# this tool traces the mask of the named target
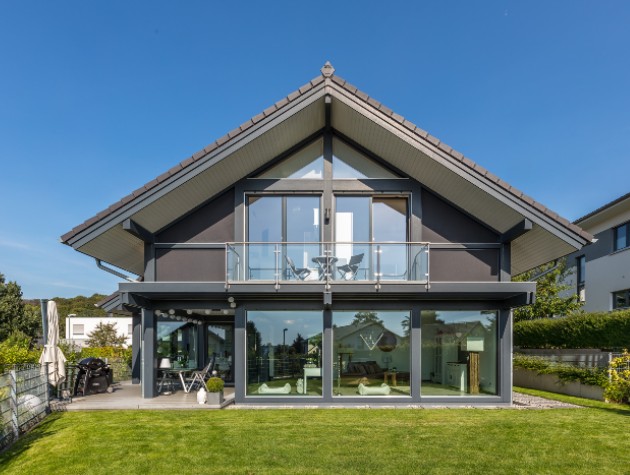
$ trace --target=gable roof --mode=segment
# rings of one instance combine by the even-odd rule
[[[586,227],[593,225],[592,221],[603,220],[612,217],[621,212],[626,212],[630,205],[630,192],[592,211],[574,222],[576,225],[580,225]]]
[[[122,222],[130,218],[149,231],[155,233],[248,175],[293,146],[324,128],[326,121],[325,102],[331,102],[331,127],[368,149],[436,193],[501,233],[509,230],[526,218],[533,222],[533,229],[512,241],[512,273],[516,274],[574,251],[592,240],[592,236],[507,183],[338,76],[330,63],[326,63],[318,76],[287,96],[158,177],[62,236],[61,241],[84,253],[139,275],[143,273],[144,244],[139,238],[123,230]]]

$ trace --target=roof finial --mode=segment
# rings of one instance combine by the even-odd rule
[[[327,60],[326,62],[322,68],[321,67],[321,72],[324,77],[330,77],[334,75],[335,70],[331,63]]]

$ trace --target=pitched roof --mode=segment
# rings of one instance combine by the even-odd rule
[[[630,192],[602,206],[574,221],[576,225],[585,221],[611,208],[624,202],[625,201],[630,199]]]
[[[572,251],[591,241],[593,236],[512,186],[335,74],[334,68],[327,62],[317,77],[151,181],[63,235],[61,241],[83,252],[138,274],[143,273],[140,261],[142,242],[127,233],[107,232],[120,227],[123,220],[132,215],[154,233],[196,206],[209,199],[206,176],[204,195],[197,195],[194,191],[201,175],[213,167],[216,187],[210,189],[218,193],[237,180],[246,176],[264,163],[323,126],[325,96],[332,97],[336,102],[333,108],[333,127],[409,174],[471,214],[492,225],[500,232],[511,227],[525,216],[534,221],[535,229],[513,242],[513,271],[520,272]],[[162,220],[144,211],[159,199],[162,205]],[[489,210],[485,198],[489,192],[505,207]],[[184,184],[188,193],[177,199],[177,205],[166,195],[179,188],[181,196]],[[229,171],[219,165],[224,159],[234,155]],[[549,233],[561,240],[550,244],[546,238]],[[552,249],[542,252],[543,247],[550,245]],[[427,184],[427,177],[433,177],[432,183]]]

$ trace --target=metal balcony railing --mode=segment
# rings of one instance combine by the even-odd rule
[[[385,281],[429,283],[429,244],[416,242],[393,243],[389,242],[312,242],[308,243],[286,242],[242,242],[240,243],[226,243],[226,284],[249,282],[274,283],[278,286],[288,282],[321,283],[328,286],[332,283],[372,282],[378,285]]]

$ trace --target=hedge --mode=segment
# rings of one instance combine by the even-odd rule
[[[513,331],[514,339],[514,346],[524,348],[556,348],[565,349],[594,348],[610,350],[619,350],[625,348],[630,348],[630,310],[611,312],[586,313],[560,318],[523,321],[515,323]]]

